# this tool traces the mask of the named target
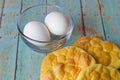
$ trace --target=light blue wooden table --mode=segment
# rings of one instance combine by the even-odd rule
[[[114,42],[120,46],[120,0],[0,0],[0,80],[39,80],[40,70],[41,63],[45,55],[43,54],[39,54],[33,51],[25,45],[21,38],[18,34],[17,28],[17,24],[16,20],[18,15],[19,14],[24,10],[29,7],[34,5],[43,4],[45,5],[50,4],[55,4],[64,7],[64,8],[69,10],[69,13],[71,13],[74,20],[75,26],[73,33],[70,40],[66,44],[66,45],[70,45],[78,38],[85,35],[88,36],[94,35],[98,35],[104,39],[109,40]]]

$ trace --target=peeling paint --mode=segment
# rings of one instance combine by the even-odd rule
[[[94,27],[86,27],[85,31],[86,29],[86,33],[87,33],[90,34],[88,33],[93,34],[99,34],[92,28]]]
[[[78,24],[77,26],[79,31],[82,31],[83,27],[83,25],[82,24]]]
[[[85,32],[88,34],[99,34],[92,28],[94,27],[85,27]],[[83,30],[83,25],[82,24],[78,24],[78,30],[81,31]]]
[[[7,2],[10,4],[14,4],[15,2],[15,0],[11,0]]]
[[[120,5],[118,9],[119,11],[120,9]]]
[[[105,5],[103,4],[99,4],[101,5],[97,4],[97,8],[101,9],[105,8]]]
[[[2,68],[0,68],[0,77],[2,77]]]
[[[85,27],[85,32],[88,33],[97,34],[97,32],[92,28],[94,27]],[[79,24],[78,27],[79,31],[82,31],[83,29],[83,28],[82,24]]]
[[[38,70],[34,67],[31,69],[34,71]]]
[[[3,13],[2,16],[5,16],[5,13]]]
[[[38,80],[40,80],[39,76],[37,79]]]
[[[32,78],[32,73],[29,74],[30,78]]]
[[[110,20],[111,18],[110,14],[109,16],[108,14],[106,17],[107,20]]]
[[[94,14],[94,16],[98,16],[99,14],[99,13],[95,11]]]
[[[0,60],[4,60],[5,56],[4,55],[0,55]]]

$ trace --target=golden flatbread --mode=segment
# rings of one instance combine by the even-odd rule
[[[96,62],[92,56],[88,54],[83,49],[72,46],[68,46],[68,47],[63,48],[53,52],[49,53],[44,59],[42,63],[41,69],[40,74],[41,72],[40,79],[41,80],[76,80],[76,79],[78,75],[82,69],[89,66],[90,65],[92,65],[96,63]]]
[[[111,66],[116,68],[120,68],[120,51],[119,47],[112,42],[110,41],[104,41],[100,38],[96,36],[92,36],[94,37],[85,37],[79,38],[79,39],[75,41],[73,45],[83,49],[93,56],[96,60],[98,64],[99,63],[107,66]]]
[[[117,69],[104,66],[100,64],[96,64],[92,65],[82,70],[78,76],[76,80],[120,80],[120,73]]]

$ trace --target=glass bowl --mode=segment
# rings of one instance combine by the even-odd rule
[[[26,45],[31,48],[31,49],[40,53],[47,53],[51,51],[55,50],[63,46],[65,43],[70,37],[72,33],[73,29],[74,26],[72,17],[71,16],[68,12],[69,11],[67,11],[60,7],[56,5],[35,5],[37,6],[33,6],[26,9],[19,15],[17,23],[17,26],[19,34]],[[66,34],[58,36],[54,35],[51,32],[50,34],[51,40],[49,41],[40,41],[32,39],[25,35],[23,33],[24,28],[27,23],[31,21],[38,21],[43,23],[44,25],[44,22],[46,15],[54,11],[56,11],[64,13],[68,18],[69,20],[69,29]],[[47,44],[45,45],[38,45],[40,44]],[[36,44],[33,44],[34,43]]]

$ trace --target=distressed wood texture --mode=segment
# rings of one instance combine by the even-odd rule
[[[104,23],[103,24],[105,28],[105,31],[107,40],[110,40],[114,42],[120,46],[120,0],[113,0],[115,1],[111,0],[107,1],[109,0],[99,0],[99,2],[101,6],[100,5],[102,16],[102,18]]]
[[[21,38],[18,34],[17,27],[17,22],[16,17],[27,8],[32,6],[40,4],[45,5],[49,4],[61,6],[62,7],[72,15],[74,21],[75,27],[73,31],[73,33],[70,39],[64,46],[70,45],[78,38],[85,35],[88,36],[94,35],[98,35],[104,39],[110,40],[116,43],[120,46],[119,39],[120,41],[120,21],[119,23],[120,17],[120,0],[73,0],[0,0],[0,80],[39,80],[40,73],[41,63],[46,54],[42,54],[37,52],[32,51],[31,49],[27,47],[25,43],[23,42]],[[41,15],[44,17],[47,10],[43,10]],[[28,16],[31,17],[31,15]]]
[[[65,45],[66,46],[67,45],[71,45],[75,40],[81,36],[83,36],[83,32],[82,28],[83,30],[83,26],[81,18],[81,11],[80,0],[73,0],[75,1],[71,0],[67,1],[69,0],[47,0],[47,4],[50,5],[48,4],[52,5],[50,4],[55,5],[57,5],[64,8],[64,9],[69,12],[66,13],[70,13],[70,14],[72,17],[73,18],[75,27],[74,28],[73,33],[70,39]]]
[[[99,7],[98,0],[81,0],[83,14],[82,17],[83,15],[84,27],[86,36],[97,35],[103,38],[105,38],[103,25],[102,24],[100,11]]]
[[[17,29],[16,17],[18,14],[20,7],[20,6],[21,5],[17,4],[21,2],[18,0],[0,0],[0,9],[1,13],[0,22],[0,28],[1,26],[0,31],[0,80],[14,80],[15,64],[16,59],[17,43],[18,34]]]
[[[41,63],[45,55],[45,54],[38,53],[33,51],[27,47],[21,39],[20,37],[19,41],[19,45],[18,56],[17,64],[17,68],[16,72],[17,72],[16,76],[16,80],[39,80],[40,72]],[[76,0],[75,2],[71,0],[68,4],[68,2],[69,1],[65,0],[63,1],[66,3],[66,4],[61,3],[64,2],[62,1],[57,2],[57,0],[56,1],[40,1],[38,2],[31,0],[31,3],[25,4],[27,1],[23,1],[23,3],[22,3],[25,10],[25,6],[27,8],[28,6],[32,6],[38,4],[38,3],[42,4],[46,4],[46,2],[48,3],[50,2],[52,5],[53,3],[54,2],[54,4],[59,4],[63,6],[67,9],[69,9],[69,10],[73,15],[73,19],[74,17],[76,27],[74,33],[73,31],[73,35],[71,39],[66,45],[68,45],[72,44],[73,40],[75,40],[75,38],[80,37],[80,33],[82,34],[82,32],[79,32],[78,31],[77,27],[78,28],[80,24],[80,4],[79,0]],[[78,8],[74,9],[74,8],[76,5],[77,2]],[[71,6],[72,5],[74,6]]]
[[[16,67],[17,65],[16,72],[16,80],[39,80],[40,70],[40,65],[42,61],[43,57],[44,59],[45,54],[38,53],[33,51],[28,47],[26,45],[22,40],[20,36],[19,41],[18,57],[17,62]],[[29,7],[34,6],[40,4],[46,4],[46,0],[22,0],[21,2],[22,6],[21,7],[21,11],[23,11]],[[41,15],[44,16],[45,14],[45,12],[46,10],[42,11],[41,10]],[[31,15],[28,15],[28,17],[31,17]]]

